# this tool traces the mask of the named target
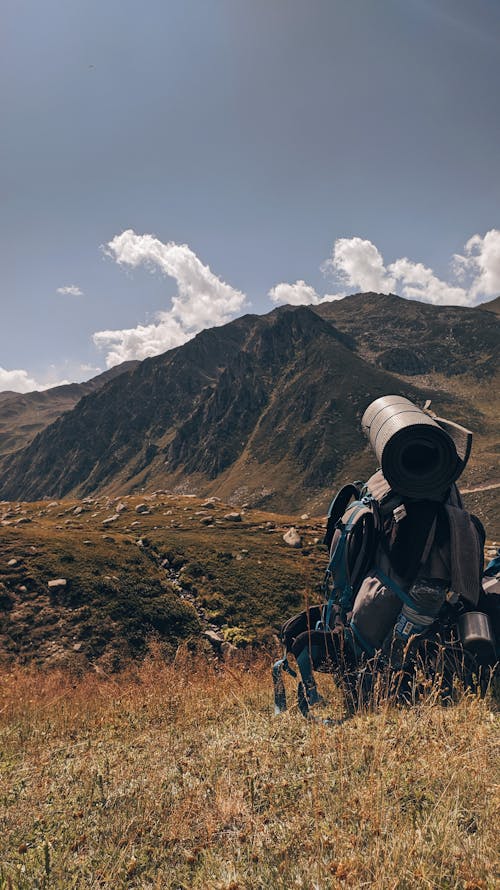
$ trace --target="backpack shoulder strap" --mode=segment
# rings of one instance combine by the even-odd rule
[[[357,501],[360,497],[360,487],[363,483],[355,482],[344,486],[337,492],[330,505],[327,516],[327,526],[323,544],[330,548],[337,523],[345,513],[349,503],[353,499]]]
[[[343,621],[352,607],[352,602],[361,582],[373,559],[380,533],[380,520],[377,502],[368,495],[351,503],[336,525],[332,539],[329,564],[325,573],[324,590],[327,603],[324,615],[324,629],[329,630],[334,605],[338,606]]]

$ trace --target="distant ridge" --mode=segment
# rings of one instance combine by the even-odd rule
[[[500,323],[480,309],[430,306],[389,295],[367,293],[315,307],[281,307],[264,316],[247,315],[221,327],[206,330],[182,346],[145,361],[79,400],[75,407],[38,434],[27,447],[1,460],[0,496],[6,499],[81,496],[96,492],[117,493],[164,488],[210,494],[285,511],[323,504],[333,486],[346,478],[361,478],[373,469],[373,460],[360,430],[360,417],[369,402],[380,395],[397,391],[420,403],[431,397],[434,409],[472,427],[477,434],[469,484],[495,482],[487,467],[494,467],[499,438],[497,412],[491,410],[491,396],[481,401],[482,382],[496,374]]]
[[[128,361],[112,368],[83,383],[72,383],[51,388],[46,390],[23,393],[8,391],[0,392],[0,456],[26,447],[36,434],[56,420],[61,414],[72,409],[82,397],[96,391],[113,379],[137,366],[138,361]]]
[[[484,310],[492,312],[496,314],[500,314],[500,295],[498,297],[490,301],[481,304],[478,308]]]

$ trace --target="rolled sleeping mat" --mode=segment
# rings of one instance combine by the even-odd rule
[[[393,490],[405,496],[420,499],[440,500],[451,485],[461,474],[469,457],[473,433],[456,424],[432,417],[402,396],[391,395],[380,397],[370,404],[362,417],[362,427],[376,455],[383,473]]]

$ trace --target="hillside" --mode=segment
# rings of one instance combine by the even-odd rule
[[[498,717],[490,703],[465,696],[456,707],[443,709],[432,699],[410,710],[383,705],[377,713],[360,713],[339,727],[310,724],[299,715],[295,706],[280,718],[273,717],[269,664],[242,662],[223,668],[193,658],[183,650],[172,667],[155,657],[122,676],[88,675],[82,680],[59,672],[3,671],[0,719],[2,827],[0,838],[0,886],[6,890],[89,888],[116,890],[257,890],[369,888],[376,890],[491,890],[498,885]],[[342,716],[339,696],[323,676],[320,689],[331,699],[330,713]],[[287,677],[291,704],[294,683]]]
[[[113,671],[145,651],[150,640],[159,639],[171,656],[182,639],[199,637],[204,629],[222,633],[230,644],[268,643],[284,619],[300,609],[311,596],[317,601],[325,567],[323,519],[307,520],[245,510],[234,515],[224,503],[158,493],[147,497],[108,498],[28,504],[0,504],[0,660],[32,661],[44,666],[65,665],[77,669],[100,663]],[[299,529],[304,545],[298,549],[289,547],[281,536],[293,525]],[[50,585],[59,579],[67,583]]]
[[[111,380],[136,366],[138,362],[130,361],[115,367],[83,383],[76,383],[54,387],[50,389],[23,394],[8,391],[0,392],[0,456],[26,447],[39,432],[51,424],[60,416],[74,407],[83,396],[95,392]]]
[[[284,620],[321,597],[320,589],[326,566],[323,517],[279,515],[246,508],[235,511],[221,501],[169,495],[162,491],[146,496],[103,497],[74,501],[0,504],[0,661],[34,662],[44,667],[62,666],[77,672],[96,665],[113,672],[137,657],[143,657],[151,640],[160,641],[164,652],[172,657],[181,641],[189,639],[196,649],[205,631],[211,631],[235,646],[275,646],[275,635]],[[282,535],[293,526],[299,531],[302,547],[287,546]],[[472,494],[465,502],[481,513],[481,504],[472,501]],[[500,539],[500,525],[488,532]],[[490,543],[487,558],[495,553]]]
[[[332,487],[347,478],[367,476],[375,464],[360,431],[360,418],[367,404],[379,395],[398,391],[421,404],[430,397],[435,411],[470,426],[477,435],[467,484],[471,486],[497,481],[498,417],[484,391],[484,379],[493,379],[500,321],[485,311],[425,306],[392,296],[365,294],[315,308],[282,307],[265,316],[246,316],[219,328],[204,331],[185,345],[143,363],[82,400],[74,408],[38,435],[28,447],[1,460],[0,496],[6,499],[81,496],[97,492],[115,494],[165,487],[174,491],[219,495],[226,500],[285,511],[306,509],[323,512]],[[390,371],[381,366],[387,358],[381,359],[398,334],[405,349],[415,340],[436,369],[420,375],[403,375],[401,363]],[[367,350],[364,331],[371,328],[376,332]],[[468,355],[467,375],[458,374]],[[448,339],[444,353],[442,345],[446,330]]]

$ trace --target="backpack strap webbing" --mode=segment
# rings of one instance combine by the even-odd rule
[[[360,488],[357,486],[362,483],[349,483],[340,489],[333,499],[330,505],[327,516],[327,526],[323,543],[330,549],[336,525],[345,512],[349,503],[352,499],[356,500],[360,500]]]
[[[332,614],[334,605],[339,605],[342,621],[351,609],[353,599],[363,575],[372,559],[379,533],[379,520],[375,501],[367,496],[352,503],[349,508],[350,514],[346,521],[339,521],[337,525],[340,535],[330,555],[330,561],[325,574],[324,591],[328,598],[322,623],[324,630],[330,630]],[[353,537],[357,523],[363,523],[363,532],[357,541]]]

